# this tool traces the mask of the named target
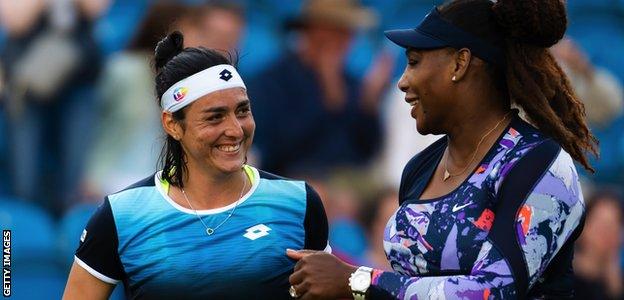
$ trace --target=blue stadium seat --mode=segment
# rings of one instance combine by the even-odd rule
[[[247,10],[250,12],[258,12],[264,15],[270,16],[271,18],[283,20],[287,18],[291,17],[295,15],[300,11],[303,1],[299,0],[291,0],[287,1],[279,0],[247,0]]]
[[[97,208],[97,204],[80,204],[70,209],[62,218],[59,225],[57,239],[59,254],[59,262],[68,272],[73,262],[74,253],[78,245],[80,237],[89,219]]]
[[[8,229],[12,230],[12,235],[13,261],[18,263],[27,262],[42,263],[55,261],[54,246],[55,237],[54,226],[51,216],[42,209],[33,204],[17,199],[4,197],[0,199],[0,227],[3,229]]]
[[[597,172],[592,175],[587,172],[581,167],[577,167],[580,173],[594,181],[604,185],[613,184],[611,185],[622,186],[624,183],[624,173],[621,171],[624,166],[624,136],[621,134],[624,127],[624,116],[620,116],[611,123],[609,127],[597,130],[593,130],[593,132],[600,142],[600,158],[598,159],[591,157],[590,162]]]
[[[394,1],[388,1],[374,0],[371,4],[378,12],[382,21],[381,25],[382,29],[410,28],[414,28],[435,5],[439,5],[444,3],[444,0],[424,0],[412,1],[408,0]]]
[[[620,79],[624,81],[624,59],[621,58],[621,53],[624,52],[624,39],[619,37],[624,37],[624,17],[609,13],[592,14],[588,13],[587,14],[571,19],[568,31],[568,35],[574,39],[588,54],[593,63],[600,66],[606,67]]]
[[[54,224],[51,217],[42,209],[30,203],[18,199],[6,198],[0,198],[0,228],[11,230],[12,258],[11,264],[12,278],[12,299],[57,299],[61,297],[67,275],[60,269],[56,261],[56,254],[54,246],[55,237]]]
[[[80,237],[90,218],[99,205],[92,203],[85,203],[83,204],[78,204],[67,211],[60,221],[58,229],[58,239],[57,239],[59,258],[59,262],[67,275],[74,260],[74,254],[79,242]],[[113,292],[110,299],[117,300],[125,299],[123,285],[119,284]]]
[[[115,0],[105,15],[100,18],[96,23],[94,29],[94,37],[100,46],[103,53],[106,56],[123,49],[127,46],[144,14],[147,10],[150,0]]]
[[[568,14],[573,17],[578,15],[582,15],[590,13],[613,12],[620,12],[620,13],[624,11],[624,1],[620,0],[575,0],[573,1],[567,1]]]
[[[58,268],[40,268],[36,269],[30,268],[23,271],[20,267],[13,271],[12,284],[12,296],[8,299],[23,300],[38,300],[61,299],[66,284],[68,273],[60,271]],[[111,300],[122,300],[126,299],[124,293],[123,284],[118,284],[109,298]]]
[[[338,219],[331,223],[329,227],[329,243],[332,248],[349,256],[357,260],[363,260],[368,246],[366,235],[362,227],[353,220],[345,219]]]
[[[12,295],[10,299],[36,300],[61,299],[67,279],[67,274],[54,266],[42,266],[37,267],[31,266],[27,268],[21,268],[18,266],[12,269]]]
[[[376,36],[367,35],[366,33],[362,32],[355,35],[349,53],[346,58],[346,71],[355,78],[361,78],[365,75],[375,58],[375,54],[379,45],[379,38]]]
[[[278,58],[284,49],[283,47],[281,31],[283,25],[282,20],[270,18],[257,12],[249,12],[248,15],[247,25],[241,41],[240,60],[239,69],[245,78],[251,78],[258,72],[262,70],[277,58]]]

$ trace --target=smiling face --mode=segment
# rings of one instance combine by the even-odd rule
[[[239,171],[245,162],[247,153],[252,144],[255,128],[255,122],[252,115],[249,100],[245,90],[241,88],[232,88],[214,92],[204,96],[185,108],[185,116],[183,121],[172,121],[171,114],[165,114],[163,121],[166,131],[181,142],[188,168],[201,168],[217,174],[226,174]]]
[[[439,134],[444,132],[443,123],[448,120],[448,116],[455,108],[453,98],[450,93],[452,81],[451,80],[455,66],[451,51],[446,49],[426,50],[428,51],[408,49],[406,52],[408,63],[398,84],[399,89],[406,93],[405,99],[412,107],[411,116],[417,120],[417,128],[418,132],[424,135],[429,134]]]

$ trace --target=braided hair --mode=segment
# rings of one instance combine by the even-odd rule
[[[499,0],[495,3],[489,0],[456,0],[439,7],[442,17],[455,25],[504,50],[506,57],[506,66],[489,65],[488,70],[497,89],[513,103],[523,109],[527,118],[545,134],[553,138],[578,162],[587,170],[594,172],[585,153],[591,153],[598,157],[598,140],[590,131],[586,123],[584,106],[574,93],[568,78],[549,51],[549,48],[563,38],[567,27],[567,19],[565,6],[562,0]]]

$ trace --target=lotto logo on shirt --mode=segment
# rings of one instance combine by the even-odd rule
[[[246,232],[243,236],[251,240],[255,240],[262,237],[269,235],[269,231],[273,230],[267,226],[263,224],[259,224],[247,229],[246,228]]]
[[[174,100],[179,102],[180,101],[184,99],[188,92],[188,88],[182,87],[178,88],[176,88],[173,92],[173,94]]]

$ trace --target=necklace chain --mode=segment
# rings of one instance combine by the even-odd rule
[[[189,205],[194,212],[196,216],[200,221],[204,227],[206,232],[209,236],[213,234],[220,227],[233,215],[236,209],[239,204],[247,184],[247,180],[246,177],[245,172],[243,169],[244,181],[243,187],[237,200],[234,207],[232,209],[224,220],[215,227],[214,228],[210,227],[208,227],[191,203],[183,188],[180,188],[183,195]]]
[[[497,128],[507,117],[511,112],[508,112],[494,127],[489,130],[483,135],[478,143],[476,148],[472,155],[470,160],[466,165],[460,172],[453,174],[448,171],[448,160],[450,156],[450,152],[448,152],[448,146],[446,150],[447,154],[444,167],[445,169],[443,177],[443,181],[445,181],[451,177],[454,177],[463,174],[466,170],[472,163],[476,157],[476,155],[479,149],[485,138]]]

